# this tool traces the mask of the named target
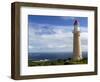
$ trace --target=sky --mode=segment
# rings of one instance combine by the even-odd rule
[[[42,52],[40,53],[45,52],[50,52],[48,53],[53,52],[73,52],[73,34],[72,32],[74,28],[73,24],[75,20],[75,19],[79,21],[79,23],[81,34],[81,42],[82,50],[83,52],[87,52],[87,45],[88,45],[87,41],[88,37],[87,38],[88,34],[88,18],[86,17],[76,17],[72,16],[74,17],[68,16],[49,16],[29,15],[28,18],[29,38],[29,48],[28,46],[29,50],[29,53]]]

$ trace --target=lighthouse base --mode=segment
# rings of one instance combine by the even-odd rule
[[[84,59],[81,57],[83,56],[75,56],[71,59],[75,61],[76,61]]]

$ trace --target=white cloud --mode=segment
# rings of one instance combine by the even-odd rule
[[[59,52],[57,51],[62,52],[72,52],[73,50],[73,35],[72,31],[73,27],[69,26],[71,27],[65,26],[59,26],[47,25],[48,30],[47,28],[46,30],[45,28],[45,32],[47,30],[52,33],[48,34],[43,34],[42,33],[44,30],[43,31],[42,28],[44,25],[42,24],[43,25],[39,24],[36,24],[38,25],[33,25],[33,26],[29,28],[29,46],[30,44],[29,48],[29,52]],[[81,31],[81,37],[82,51],[87,51],[87,38],[88,40],[87,36],[88,32],[87,34],[87,29],[82,27],[81,29],[82,33]],[[41,34],[37,34],[40,33],[41,33]]]
[[[75,18],[76,17],[71,17],[62,16],[59,18],[66,20],[70,20],[68,19],[74,20]]]

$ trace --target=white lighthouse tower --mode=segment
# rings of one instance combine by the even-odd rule
[[[74,22],[73,38],[73,58],[71,59],[76,60],[81,60],[82,58],[81,44],[80,35],[80,30],[79,23],[76,19]]]

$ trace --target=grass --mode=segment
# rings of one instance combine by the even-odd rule
[[[87,58],[83,58],[82,60],[76,61],[71,60],[71,58],[67,59],[61,59],[49,61],[40,61],[36,62],[32,60],[29,60],[28,62],[28,66],[44,66],[57,65],[68,65],[81,64],[87,64]]]

